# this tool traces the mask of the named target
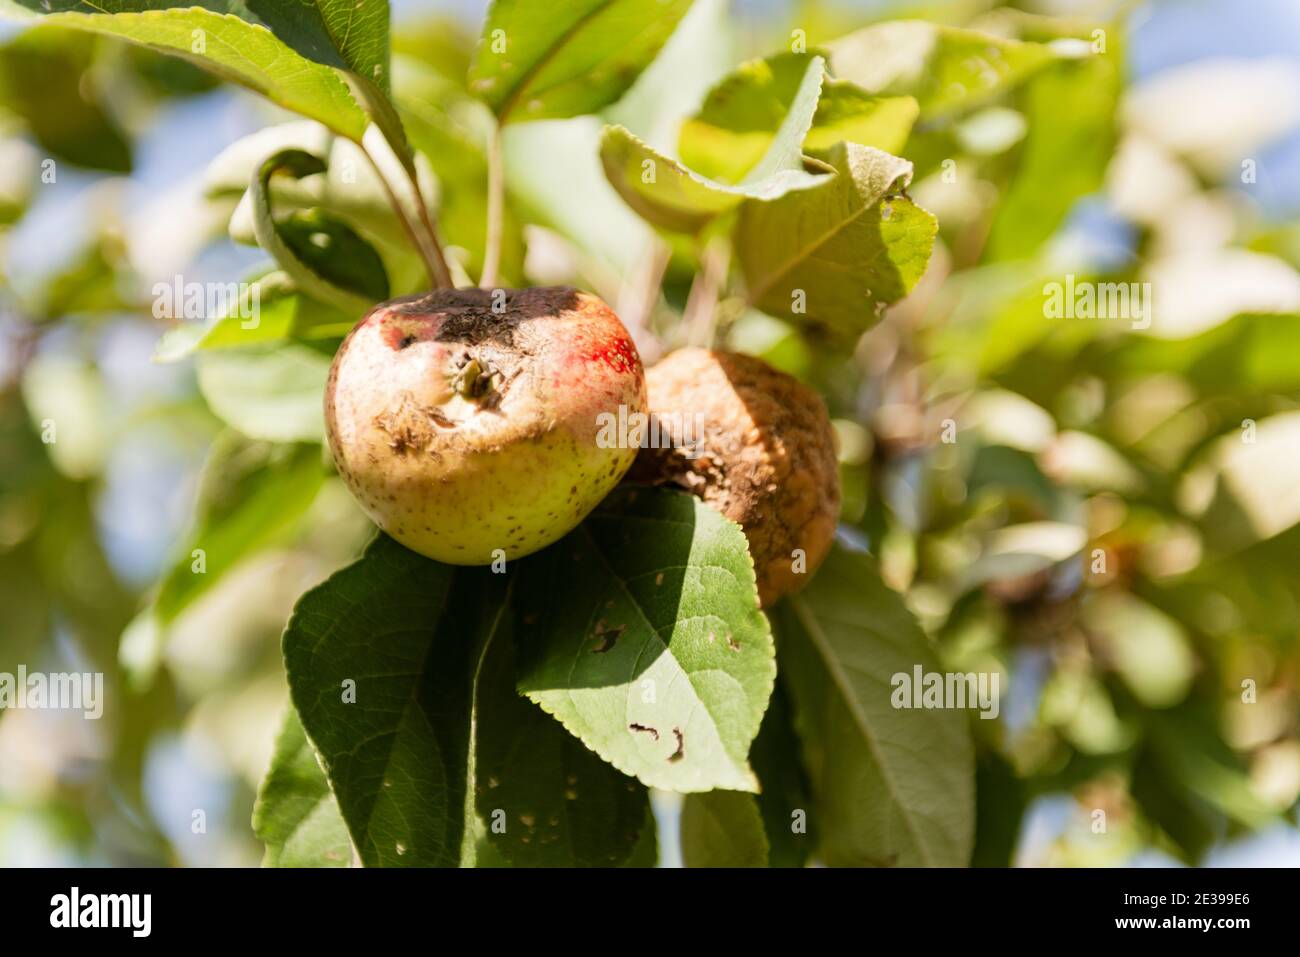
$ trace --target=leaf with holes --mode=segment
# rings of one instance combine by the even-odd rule
[[[524,653],[518,687],[606,761],[650,786],[686,792],[723,788],[753,792],[758,786],[746,760],[773,687],[775,666],[768,622],[759,610],[752,564],[742,529],[689,494],[661,489],[626,487],[616,490],[579,528],[557,544],[527,560],[517,604],[522,617],[519,644]]]
[[[618,99],[653,59],[690,6],[692,0],[561,0],[539,4],[528,0],[493,0],[469,77],[470,89],[486,103],[502,122],[564,118],[593,112]]]
[[[882,583],[873,560],[837,544],[805,591],[782,602],[774,611],[782,673],[792,693],[796,723],[812,785],[823,860],[830,865],[964,866],[969,862],[973,837],[974,801],[974,760],[967,714],[953,709],[896,709],[891,702],[893,676],[921,667],[926,674],[940,670],[927,639],[898,596]]]

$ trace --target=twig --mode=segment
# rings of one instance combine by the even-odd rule
[[[648,241],[645,254],[638,258],[638,266],[630,281],[620,287],[616,311],[631,335],[645,361],[654,362],[660,346],[649,327],[649,321],[661,296],[664,275],[671,258],[671,251],[667,244],[653,235]]]
[[[706,245],[702,254],[702,267],[691,286],[683,316],[683,322],[686,328],[688,344],[710,349],[716,331],[717,307],[730,262],[730,248],[725,239],[719,237],[712,240]]]

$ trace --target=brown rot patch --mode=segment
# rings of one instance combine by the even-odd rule
[[[423,451],[431,446],[434,436],[431,418],[426,410],[422,410],[409,392],[403,392],[397,408],[383,413],[374,418],[375,427],[386,435],[389,447],[397,454]]]
[[[531,287],[523,289],[490,289],[470,288],[438,291],[394,300],[388,304],[392,320],[386,324],[385,336],[390,325],[405,330],[387,343],[396,349],[406,333],[445,342],[457,342],[473,345],[491,343],[507,347],[513,346],[520,325],[528,320],[553,316],[579,308],[578,291],[568,287]],[[409,327],[413,319],[424,328],[418,332]]]

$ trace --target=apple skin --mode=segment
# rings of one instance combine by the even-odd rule
[[[602,448],[599,440],[601,413],[646,412],[646,385],[639,354],[617,315],[600,298],[566,287],[535,287],[516,290],[456,289],[397,299],[376,306],[350,333],[334,357],[325,392],[326,433],[338,471],[363,510],[384,531],[407,548],[440,562],[480,566],[533,553],[567,534],[616,486],[637,455],[637,448]]]

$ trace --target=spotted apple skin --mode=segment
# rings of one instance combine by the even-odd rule
[[[576,527],[621,479],[638,453],[625,442],[610,442],[602,414],[645,412],[646,388],[641,361],[630,336],[615,313],[601,299],[568,287],[537,287],[517,290],[449,289],[390,301],[377,306],[351,331],[333,360],[324,397],[327,440],[341,477],[368,516],[397,542],[432,559],[458,565],[480,565],[522,557],[545,547]]]

